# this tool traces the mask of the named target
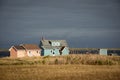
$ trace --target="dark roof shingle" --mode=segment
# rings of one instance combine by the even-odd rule
[[[18,50],[24,50],[24,47],[20,46],[14,46],[14,48],[16,48]]]
[[[39,46],[38,46],[34,44],[22,44],[19,46],[22,46],[26,49],[40,49]]]
[[[50,43],[51,42],[59,42],[60,44],[60,46],[64,46],[68,47],[68,45],[66,41],[67,40],[43,40],[41,41],[44,47],[45,46],[51,46],[52,47]]]

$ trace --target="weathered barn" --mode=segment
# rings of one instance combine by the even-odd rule
[[[22,45],[14,46],[13,46],[9,49],[10,53],[10,57],[26,57],[39,56],[41,55],[41,50],[37,45],[33,44],[20,44]]]
[[[69,48],[67,43],[66,40],[41,40],[40,43],[40,47],[42,50],[41,54],[43,55],[41,56],[48,56],[46,55],[53,56],[64,55],[68,55],[69,53]]]

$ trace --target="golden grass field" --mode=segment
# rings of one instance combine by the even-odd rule
[[[120,65],[114,65],[116,66],[112,65],[113,66],[105,65],[99,65],[101,66],[97,65],[10,65],[8,66],[0,66],[0,80],[120,80]]]
[[[0,61],[0,80],[120,80],[120,57],[118,56],[109,56],[91,55],[70,55],[68,56],[62,56],[52,57],[48,56],[42,57],[22,58],[15,58],[17,59],[9,58],[1,58]]]

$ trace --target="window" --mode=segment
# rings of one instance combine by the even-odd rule
[[[53,51],[53,56],[55,56],[55,53]]]
[[[52,42],[52,46],[60,46],[60,43],[58,42]]]
[[[49,44],[51,44],[51,41],[49,41]]]
[[[36,52],[39,53],[39,51]]]
[[[33,56],[30,50],[28,56],[31,56],[29,57]]]

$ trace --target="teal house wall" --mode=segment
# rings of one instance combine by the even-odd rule
[[[69,54],[69,50],[66,46],[62,51],[62,55],[68,55]]]
[[[66,40],[41,40],[40,43],[40,45],[39,45],[42,50],[41,53],[42,56],[49,56],[47,55],[51,56],[55,56],[64,55],[69,55],[69,48],[67,44]]]
[[[56,56],[60,55],[59,50],[60,49],[44,49],[43,57],[44,56],[49,56],[47,55],[52,56]]]
[[[46,56],[51,54],[51,49],[44,49],[44,54],[43,52],[44,56]]]

